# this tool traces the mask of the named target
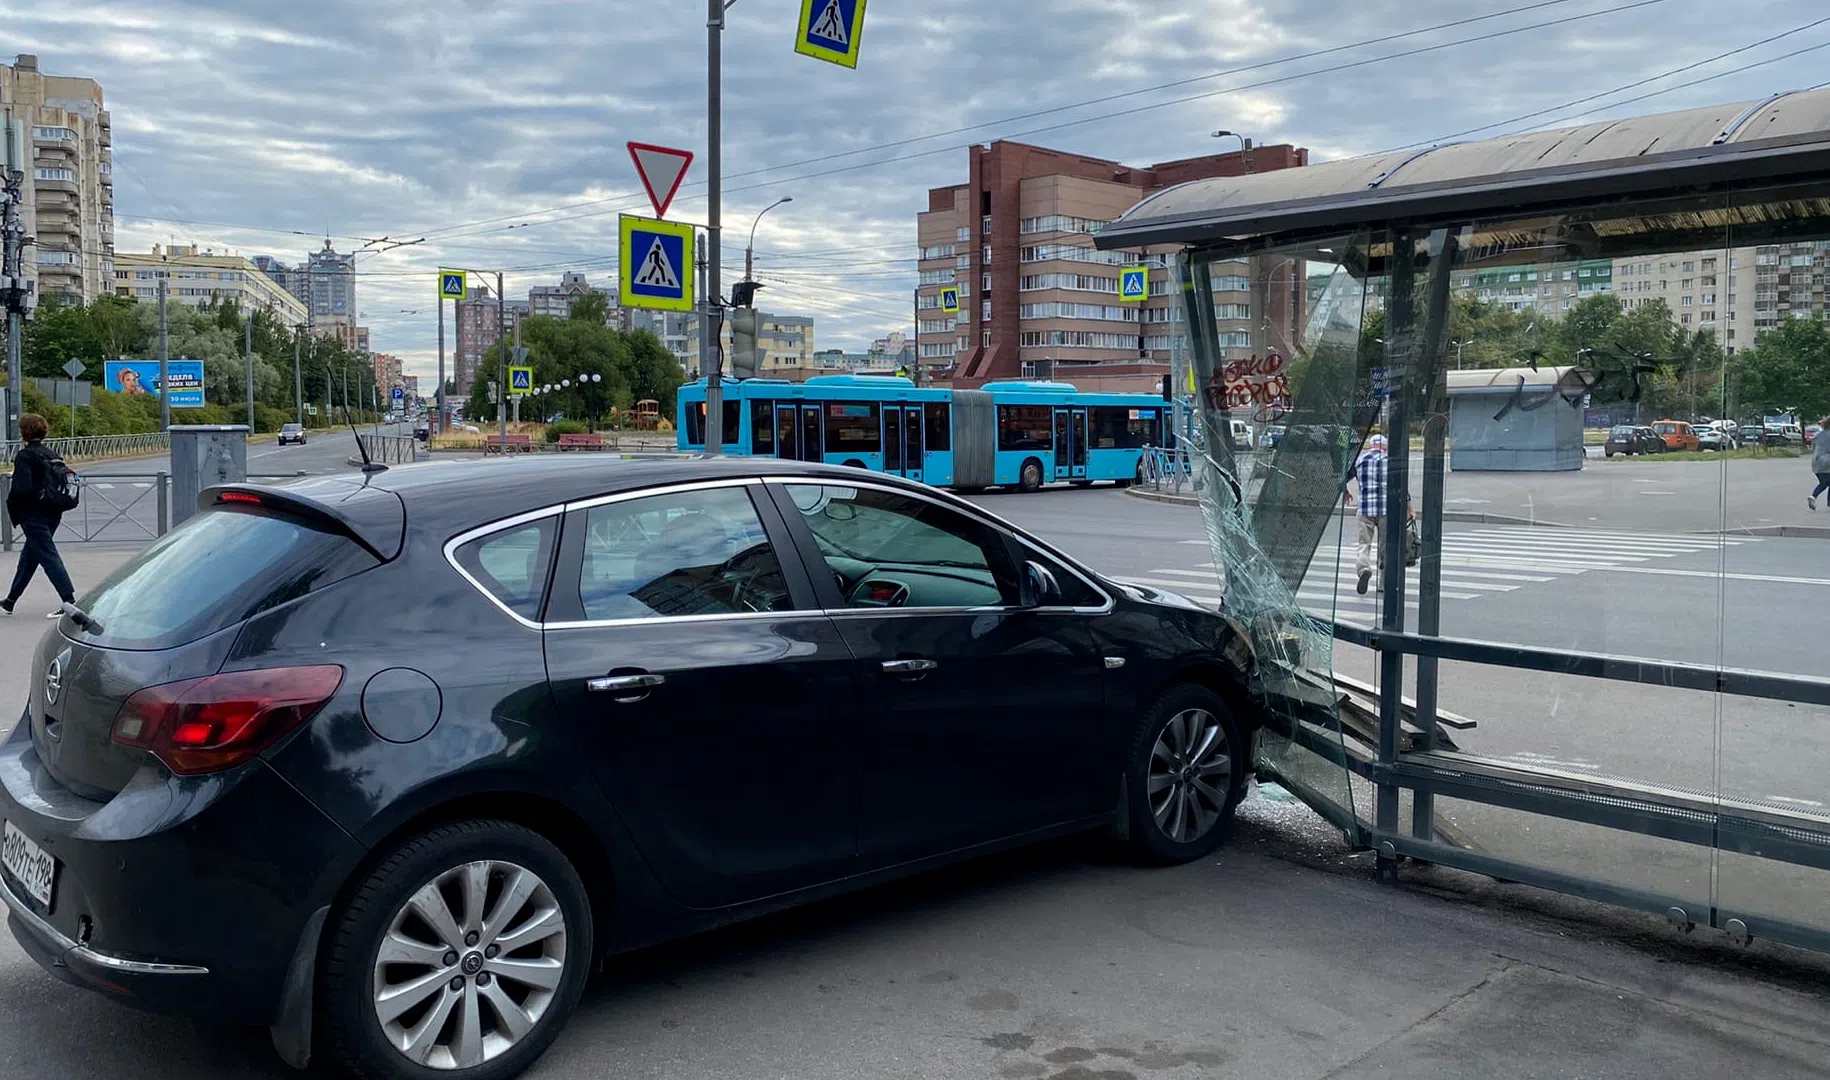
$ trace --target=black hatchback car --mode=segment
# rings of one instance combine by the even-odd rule
[[[1648,426],[1617,425],[1610,429],[1604,445],[1604,455],[1610,458],[1618,453],[1627,455],[1663,452],[1666,448],[1664,440]]]
[[[1147,862],[1185,861],[1212,850],[1243,791],[1254,730],[1250,646],[1229,618],[1176,597],[1110,582],[972,504],[918,484],[821,465],[757,460],[555,461],[433,464],[277,487],[238,485],[206,490],[198,514],[106,579],[37,648],[31,701],[0,753],[4,899],[16,938],[53,975],[140,1007],[271,1026],[280,1054],[301,1066],[316,1046],[364,1077],[513,1076],[543,1051],[575,1005],[587,976],[606,956],[947,862],[1054,835],[1110,826]]]

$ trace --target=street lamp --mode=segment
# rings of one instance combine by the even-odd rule
[[[1241,145],[1240,151],[1245,173],[1253,173],[1253,163],[1251,154],[1252,146],[1251,140],[1236,132],[1224,129],[1212,133],[1213,138],[1239,138]]]
[[[753,281],[753,248],[755,233],[762,217],[776,207],[793,201],[793,196],[785,196],[759,212],[753,224],[749,240],[746,246],[746,265],[745,278],[746,282]]]

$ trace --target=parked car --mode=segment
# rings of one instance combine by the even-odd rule
[[[291,443],[306,445],[307,438],[303,425],[296,423],[287,423],[282,425],[277,435],[277,444],[282,446]]]
[[[430,436],[430,423],[426,420],[422,419],[417,422],[414,429],[414,437],[422,441],[428,441]]]
[[[1042,540],[937,489],[853,469],[755,458],[616,463],[555,459],[453,464],[204,490],[197,514],[123,566],[45,634],[34,655],[27,713],[0,748],[0,813],[6,824],[1,892],[22,947],[52,975],[130,1005],[271,1028],[282,1056],[301,1067],[314,1045],[363,1077],[511,1077],[534,1062],[564,1024],[603,957],[1042,837],[1111,827],[1142,861],[1175,864],[1211,853],[1243,793],[1255,722],[1249,641],[1227,616],[1171,594],[1104,579]]]
[[[1698,441],[1698,449],[1705,451],[1723,451],[1733,447],[1733,441],[1721,430],[1712,426],[1694,428],[1695,435]]]
[[[1617,425],[1610,429],[1604,447],[1604,455],[1611,458],[1617,454],[1631,455],[1662,452],[1665,448],[1664,440],[1646,426]]]
[[[1693,428],[1688,422],[1672,420],[1659,420],[1651,425],[1652,429],[1664,442],[1667,450],[1676,451],[1694,451],[1698,449],[1698,438]]]

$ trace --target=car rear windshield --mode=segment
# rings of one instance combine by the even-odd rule
[[[153,650],[175,647],[198,639],[378,564],[380,560],[349,538],[307,521],[254,508],[220,507],[201,513],[116,570],[83,600],[83,606],[105,629],[85,640],[104,647]]]
[[[1617,426],[1611,430],[1610,435],[1617,437],[1629,437],[1633,435],[1636,429],[1631,426]]]

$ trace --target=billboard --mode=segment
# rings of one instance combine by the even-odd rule
[[[159,395],[159,361],[111,360],[104,362],[104,388],[115,393]],[[170,385],[169,405],[176,408],[195,408],[204,406],[204,377],[202,360],[171,360],[166,363]]]

